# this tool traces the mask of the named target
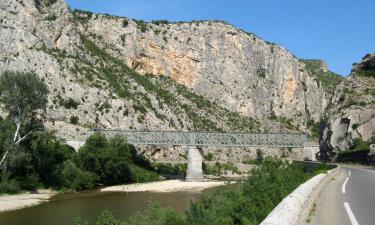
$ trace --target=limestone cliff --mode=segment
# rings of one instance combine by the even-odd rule
[[[285,130],[306,131],[305,126],[308,119],[318,121],[327,104],[327,100],[318,80],[308,71],[302,63],[284,48],[267,42],[251,34],[220,21],[202,21],[187,23],[168,23],[161,21],[150,23],[106,15],[100,15],[79,11],[71,12],[63,0],[0,0],[0,70],[33,71],[44,78],[50,90],[47,126],[58,131],[62,137],[71,138],[83,137],[86,129],[95,127],[129,129],[228,130],[235,130],[265,132],[279,132]],[[73,116],[78,118],[78,124],[71,124]],[[140,76],[136,71],[155,75]]]
[[[337,152],[348,149],[353,147],[354,141],[356,138],[368,143],[375,143],[375,54],[367,54],[360,63],[355,65],[350,76],[341,82],[336,88],[332,100],[332,104],[325,115],[328,117],[326,126],[323,131],[321,142],[323,157],[333,158]]]
[[[79,29],[112,55],[124,61],[131,67],[142,74],[149,73],[157,75],[168,76],[179,83],[191,88],[195,92],[211,100],[232,111],[256,118],[263,119],[274,115],[278,117],[293,118],[295,125],[303,128],[307,117],[317,121],[327,105],[327,98],[316,77],[306,70],[305,65],[284,48],[275,44],[267,42],[254,35],[238,29],[222,21],[202,21],[171,23],[164,21],[155,21],[151,23],[106,15],[99,15],[78,11],[74,13],[79,23]]]

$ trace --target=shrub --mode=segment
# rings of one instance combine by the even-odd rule
[[[0,186],[0,193],[7,193],[12,194],[17,193],[21,191],[21,188],[18,182],[14,179],[8,180],[8,178],[4,177],[1,179]]]
[[[176,175],[182,175],[186,174],[187,168],[187,164],[177,164],[173,165],[168,163],[157,163],[152,165],[159,174]]]
[[[60,179],[60,185],[65,188],[69,190],[80,191],[86,189],[93,188],[95,185],[96,176],[92,173],[79,169],[71,160],[68,160],[63,163],[60,173],[59,171]]]
[[[198,201],[194,203],[190,203],[189,207],[185,214],[181,214],[172,209],[167,208],[163,209],[158,204],[152,203],[149,209],[143,212],[138,213],[129,219],[126,224],[131,225],[172,225],[176,224],[183,225],[209,225],[213,224],[217,225],[238,224],[259,224],[283,198],[313,175],[313,173],[305,173],[303,167],[292,164],[291,165],[280,160],[274,159],[267,157],[259,168],[252,171],[252,175],[243,183],[230,187],[221,189],[209,195],[204,196]],[[107,214],[106,218],[110,221],[119,222]]]
[[[99,183],[110,185],[122,183],[139,182],[154,180],[156,180],[158,176],[153,172],[146,169],[149,169],[149,165],[145,159],[137,154],[134,148],[126,143],[126,139],[119,136],[114,137],[108,141],[104,135],[97,133],[88,138],[84,146],[79,151],[77,159],[77,163],[81,169],[91,172],[97,175]]]
[[[140,29],[141,32],[144,33],[148,30],[148,25],[145,21],[141,20],[134,20],[137,25],[137,28]]]
[[[262,162],[263,160],[263,153],[261,149],[256,149],[256,159],[258,163]]]
[[[79,118],[76,116],[71,116],[70,119],[70,123],[76,125],[78,124]]]
[[[127,27],[129,23],[127,19],[125,19],[122,21],[122,25],[124,28]]]
[[[77,109],[77,107],[78,107],[80,103],[69,97],[69,98],[65,100],[61,99],[60,100],[60,106],[61,104],[64,108],[69,109]]]

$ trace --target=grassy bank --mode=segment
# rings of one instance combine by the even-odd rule
[[[105,225],[118,225],[122,224],[131,225],[209,225],[213,224],[218,225],[242,224],[245,225],[259,224],[279,202],[301,184],[317,173],[322,172],[322,168],[316,168],[313,172],[309,173],[305,172],[303,167],[293,164],[289,164],[278,159],[266,158],[260,166],[260,167],[252,171],[252,175],[244,182],[235,187],[225,188],[204,197],[197,202],[191,203],[186,212],[182,214],[170,208],[163,208],[154,203],[146,212],[139,213],[134,216],[123,221],[113,216],[109,211],[105,211],[100,215],[96,224]],[[76,218],[75,225],[89,224]]]

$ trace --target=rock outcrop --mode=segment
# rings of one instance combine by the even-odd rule
[[[165,21],[155,21],[151,23],[126,18],[80,11],[71,11],[63,0],[0,0],[0,72],[8,70],[34,72],[44,79],[50,91],[48,104],[46,125],[49,129],[57,131],[57,135],[68,140],[84,140],[87,130],[93,128],[124,129],[230,131],[265,132],[310,132],[307,121],[319,122],[329,103],[331,95],[320,79],[305,61],[301,61],[284,48],[220,21],[201,21],[170,23]],[[351,121],[359,124],[355,133],[365,138],[372,135],[365,133],[371,117],[371,107],[365,106],[363,116],[355,120],[350,116]],[[167,157],[168,150],[164,149],[161,158],[181,159],[177,151]],[[326,140],[338,140],[341,136],[334,129]],[[217,159],[227,159],[230,150],[224,150]],[[351,129],[353,123],[340,122],[338,126]],[[334,98],[337,103],[340,98],[338,88]],[[354,76],[346,81],[357,80]],[[253,149],[249,156],[256,155]],[[327,68],[322,68],[323,72],[327,73]],[[366,80],[364,85],[371,85]],[[239,152],[237,158],[243,156]]]
[[[82,12],[75,12],[75,16],[79,18],[80,30],[92,38],[113,55],[123,60],[130,66],[141,74],[150,73],[156,75],[168,76],[179,83],[191,88],[195,92],[211,100],[232,111],[259,119],[265,119],[273,114],[279,117],[292,118],[297,126],[305,127],[304,121],[308,118],[318,121],[327,105],[327,99],[324,92],[316,78],[307,71],[304,64],[283,47],[265,41],[254,35],[243,31],[221,21],[205,21],[170,23],[165,21],[156,21],[150,23],[105,15],[99,15]]]
[[[326,114],[328,118],[326,127],[324,129],[322,135],[321,144],[324,156],[322,157],[333,158],[339,151],[351,149],[354,144],[354,140],[359,139],[365,142],[371,143],[375,143],[375,54],[367,54],[359,64],[355,64],[350,76],[341,82],[336,88],[332,100],[332,104]]]

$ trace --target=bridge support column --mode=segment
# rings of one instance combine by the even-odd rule
[[[305,142],[303,145],[303,150],[305,158],[310,159],[308,160],[316,161],[316,154],[320,151],[320,147],[319,144],[314,143],[310,142]]]
[[[188,153],[188,159],[187,172],[186,176],[185,181],[203,181],[204,179],[202,167],[202,161],[203,159],[197,147],[193,146],[189,146],[187,147]]]

